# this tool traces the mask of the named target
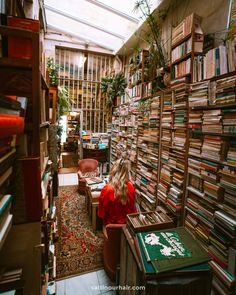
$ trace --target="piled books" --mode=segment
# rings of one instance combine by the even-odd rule
[[[181,78],[180,81],[176,80],[172,81],[171,85],[171,89],[175,90],[174,91],[174,109],[183,109],[187,107],[187,99],[189,90],[189,86],[190,85],[186,84],[186,80],[185,78],[182,82]]]
[[[222,110],[223,118],[223,132],[226,133],[231,133],[236,134],[236,109],[224,109]]]
[[[209,264],[212,269],[214,275],[212,283],[212,285],[216,291],[220,294],[232,294],[235,283],[235,278],[228,272],[219,265],[214,261],[210,261]]]
[[[190,84],[189,95],[189,107],[207,106],[208,105],[209,81],[203,81],[205,82],[193,83],[195,84]]]
[[[197,159],[196,159],[189,157],[188,160],[188,173],[194,175],[198,177],[200,177],[201,171],[201,160]]]
[[[185,128],[187,123],[187,114],[186,110],[175,110],[174,115],[174,128]]]
[[[226,78],[220,79],[214,82],[211,83],[213,84],[212,88],[216,90],[212,94],[213,100],[213,104],[224,104],[235,103],[236,99],[236,76],[232,76]]]
[[[227,237],[230,241],[234,242],[236,237],[236,218],[229,214],[224,212],[225,211],[216,211],[214,217],[215,225],[215,229],[217,230]]]
[[[172,211],[176,212],[182,208],[183,187],[184,177],[183,173],[177,172],[173,172],[172,178],[172,182],[170,188],[167,199],[167,202]]]
[[[200,156],[201,154],[202,140],[198,138],[190,138],[189,141],[189,154],[195,156]]]
[[[172,137],[172,131],[170,130],[163,129],[162,131],[162,135],[161,140],[163,145],[169,146],[171,145]]]
[[[189,111],[189,117],[188,126],[189,130],[196,132],[201,132],[202,130],[202,117],[203,113],[200,109],[200,111]]]
[[[187,133],[186,129],[176,129],[174,132],[172,144],[172,147],[182,150],[186,149],[185,148]]]
[[[205,134],[202,147],[202,157],[213,160],[220,161],[221,159],[222,150],[223,142],[222,138],[217,136],[206,136]]]
[[[221,110],[219,109],[215,109],[217,110],[211,110],[203,111],[203,119],[202,132],[222,133],[223,130],[222,125],[221,118],[222,120]]]

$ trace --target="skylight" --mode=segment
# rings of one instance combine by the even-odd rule
[[[46,15],[47,26],[48,28],[76,38],[88,44],[94,44],[107,49],[111,51],[111,53],[115,53],[136,30],[142,21],[139,15],[133,11],[136,0],[72,0],[68,1],[64,0],[44,0],[44,4]],[[151,2],[160,2],[154,0]]]

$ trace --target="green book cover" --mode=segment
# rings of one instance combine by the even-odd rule
[[[140,244],[145,254],[147,261],[151,261],[156,273],[164,272],[165,271],[176,270],[181,268],[198,264],[208,261],[210,258],[207,253],[198,243],[187,231],[184,227],[180,227],[170,230],[159,231],[151,232],[143,232],[137,234]]]
[[[137,240],[140,251],[140,259],[142,260],[142,264],[145,272],[147,274],[152,274],[156,273],[156,272],[151,262],[152,261],[147,261],[146,256],[143,249],[141,242],[138,238]],[[175,272],[179,273],[186,272],[190,272],[209,271],[210,267],[209,267],[208,263],[200,263],[202,264],[193,265],[176,270]]]

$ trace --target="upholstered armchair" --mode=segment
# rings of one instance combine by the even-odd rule
[[[86,178],[99,176],[98,161],[94,159],[84,159],[78,161],[78,173],[77,171],[78,177],[78,189],[79,193],[85,193],[86,187]]]
[[[112,281],[115,281],[116,275],[116,269],[120,262],[120,250],[121,236],[122,228],[125,224],[109,224],[103,227],[104,244],[103,253],[103,258],[104,268],[107,274]]]

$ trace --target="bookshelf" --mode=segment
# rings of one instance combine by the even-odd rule
[[[171,67],[172,79],[179,79],[188,75],[192,81],[193,73],[193,63],[196,56],[200,54],[203,50],[203,33],[201,29],[200,24],[201,18],[193,13],[185,18],[179,25],[172,29],[172,35],[171,44],[172,42],[171,51]]]
[[[187,179],[185,213],[185,226],[203,246],[214,260],[210,264],[214,275],[213,280],[213,288],[215,292],[225,293],[234,292],[233,280],[235,279],[235,272],[233,266],[235,259],[234,254],[234,248],[236,217],[236,213],[234,201],[235,197],[235,166],[236,168],[235,137],[236,107],[235,94],[235,74],[233,73],[225,77],[213,78],[209,80],[196,83],[190,85],[191,93],[189,97],[189,126],[188,172]],[[198,98],[194,101],[194,97]]]
[[[136,186],[137,202],[141,210],[145,210],[147,211],[154,210],[156,206],[157,200],[156,196],[157,192],[157,185],[156,180],[158,177],[159,151],[159,139],[160,117],[160,112],[161,96],[159,92],[155,96],[139,101],[139,106],[140,112],[138,116],[138,128],[137,151],[137,161],[136,178],[135,182]]]
[[[135,180],[136,170],[136,152],[137,136],[137,132],[136,117],[131,106],[131,102],[119,106],[114,108],[113,113],[112,122],[111,145],[111,152],[110,161],[111,165],[122,156],[130,160],[131,170],[131,176],[133,181]]]
[[[128,86],[130,90],[130,97],[135,98],[139,98],[143,97],[148,96],[148,91],[146,84],[148,84],[148,54],[149,54],[147,50],[140,49],[137,53],[135,53],[130,57],[129,62]]]
[[[45,241],[42,233],[41,219],[48,223],[48,217],[51,206],[53,204],[52,185],[52,179],[53,175],[51,169],[52,162],[49,159],[48,149],[49,131],[50,127],[49,118],[49,90],[48,85],[40,71],[40,36],[39,32],[32,32],[28,30],[12,27],[0,26],[0,35],[11,40],[28,38],[31,51],[29,58],[12,58],[9,56],[0,58],[0,74],[1,80],[0,91],[3,96],[9,95],[20,100],[22,108],[21,113],[24,117],[25,124],[20,137],[18,134],[15,142],[16,156],[12,168],[12,175],[15,181],[11,183],[12,185],[11,191],[13,196],[13,202],[11,211],[13,215],[13,224],[11,229],[0,252],[1,267],[3,266],[9,269],[22,268],[22,279],[24,282],[24,289],[27,294],[41,294],[41,288],[42,284],[41,277],[46,276],[48,262],[42,254],[42,246]],[[9,137],[12,135],[11,128],[6,128]],[[45,249],[50,246],[45,243]]]

